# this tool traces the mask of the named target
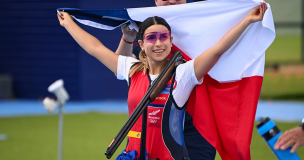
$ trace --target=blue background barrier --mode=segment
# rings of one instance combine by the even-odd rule
[[[0,74],[8,74],[13,77],[14,97],[17,98],[35,99],[39,97],[52,96],[47,92],[47,88],[50,84],[59,79],[64,79],[65,86],[70,95],[71,99],[78,100],[125,98],[127,97],[127,83],[124,81],[118,81],[114,75],[101,63],[96,59],[85,52],[73,39],[64,28],[60,26],[55,11],[58,8],[66,7],[71,8],[94,9],[117,9],[148,6],[155,6],[154,0],[130,0],[132,1],[120,0],[59,0],[25,0],[21,1],[1,1],[0,4],[0,36]],[[113,51],[115,51],[122,35],[120,28],[110,31],[106,31],[85,26],[80,24],[82,28],[99,39],[109,48]]]

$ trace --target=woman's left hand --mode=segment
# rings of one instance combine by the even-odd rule
[[[267,9],[267,6],[265,2],[261,2],[263,3],[259,6],[258,6],[251,10],[247,16],[248,20],[252,23],[259,21],[261,21],[262,20],[265,13]]]
[[[129,25],[131,24],[124,24],[126,25],[122,25],[121,27],[123,34],[124,39],[128,42],[133,42],[136,37],[137,33],[137,31],[133,29],[131,30],[129,29]]]

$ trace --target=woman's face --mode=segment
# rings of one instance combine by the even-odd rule
[[[151,26],[146,29],[144,35],[143,40],[140,40],[139,43],[142,49],[146,54],[148,58],[148,61],[153,62],[162,62],[162,61],[167,59],[167,57],[171,51],[172,39],[171,35],[169,31],[166,26],[156,24]]]

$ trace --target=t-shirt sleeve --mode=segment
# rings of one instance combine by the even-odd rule
[[[176,70],[176,77],[175,79],[177,84],[174,90],[173,91],[173,97],[175,101],[179,107],[183,107],[186,102],[188,99],[192,91],[195,86],[200,84],[203,82],[203,78],[202,78],[198,81],[195,75],[194,68],[194,60],[192,60],[178,66]]]
[[[126,80],[129,84],[128,79],[129,81],[129,73],[130,69],[135,62],[139,62],[140,61],[132,57],[122,56],[120,55],[118,59],[117,70],[117,79],[122,80]]]

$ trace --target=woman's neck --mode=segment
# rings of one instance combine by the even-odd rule
[[[167,64],[168,60],[166,59],[160,62],[154,62],[156,61],[152,62],[148,62],[149,64],[149,74],[152,75],[156,75],[160,74],[165,65]]]

